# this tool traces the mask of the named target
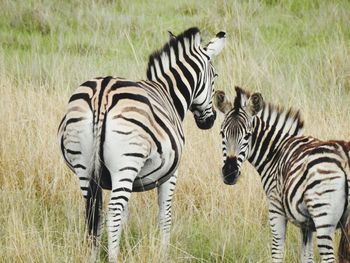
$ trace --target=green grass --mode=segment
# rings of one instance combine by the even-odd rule
[[[56,141],[56,132],[60,119],[64,114],[69,96],[82,82],[93,77],[111,75],[144,80],[149,55],[168,40],[168,29],[177,34],[192,26],[199,26],[205,44],[217,31],[227,31],[227,46],[214,62],[219,75],[215,86],[233,96],[235,85],[262,92],[265,100],[300,109],[305,122],[305,133],[325,139],[350,139],[349,117],[350,113],[350,1],[270,0],[262,1],[196,1],[192,0],[166,1],[66,1],[16,1],[2,0],[0,4],[0,120],[0,262],[85,262],[87,251],[84,241],[84,206],[76,178],[64,165]],[[211,131],[200,131],[196,127],[190,113],[185,122],[186,146],[180,169],[173,209],[174,214],[170,254],[165,260],[159,252],[159,235],[157,227],[156,191],[132,195],[129,222],[124,232],[121,244],[120,262],[270,262],[270,232],[268,224],[266,200],[257,174],[247,164],[238,184],[234,187],[224,185],[220,176],[221,162],[221,147],[219,131],[222,115]],[[287,234],[286,262],[299,262],[300,243],[298,229],[291,225]],[[105,237],[100,262],[107,262]]]

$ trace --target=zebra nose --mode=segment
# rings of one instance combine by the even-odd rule
[[[204,119],[200,119],[195,116],[195,120],[198,128],[203,129],[203,130],[210,129],[213,125],[216,119],[216,113],[217,112],[213,111],[213,114]]]
[[[224,167],[223,165],[222,171],[224,183],[230,185],[234,185],[236,182],[240,174],[239,167],[238,169],[237,159],[234,157],[228,157],[225,162]]]

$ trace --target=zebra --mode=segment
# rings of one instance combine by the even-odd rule
[[[223,159],[222,175],[225,184],[232,185],[236,183],[240,175],[240,169],[243,162],[247,160],[252,164],[260,175],[263,187],[268,199],[268,210],[270,226],[272,234],[272,262],[283,262],[285,237],[287,221],[291,221],[301,229],[302,247],[301,262],[313,262],[312,239],[313,231],[317,236],[317,243],[322,262],[335,262],[333,245],[334,235],[336,228],[346,226],[346,232],[343,228],[340,249],[340,258],[349,260],[350,256],[348,247],[349,237],[348,217],[349,213],[350,142],[336,140],[328,141],[322,141],[314,137],[302,135],[304,123],[299,112],[292,109],[287,110],[272,104],[265,104],[260,93],[250,93],[236,86],[236,96],[232,104],[223,91],[216,91],[214,97],[214,106],[225,115],[221,128]]]
[[[86,201],[86,216],[88,240],[91,245],[91,261],[95,261],[98,256],[100,238],[103,227],[102,189],[110,190],[111,194],[107,209],[108,255],[110,263],[117,261],[121,228],[127,216],[127,205],[132,192],[141,192],[158,188],[159,221],[162,249],[166,252],[170,238],[171,216],[171,203],[176,184],[178,169],[184,144],[183,120],[188,109],[192,112],[197,126],[201,129],[208,129],[212,127],[217,116],[212,104],[214,81],[217,75],[212,63],[212,58],[220,53],[225,44],[226,34],[221,31],[206,45],[202,47],[199,28],[193,27],[176,36],[171,35],[169,41],[159,50],[150,55],[147,70],[147,80],[134,81],[118,77],[98,77],[85,82],[69,98],[68,109],[59,126],[58,133],[58,141],[64,159],[67,165],[79,178],[81,192]]]

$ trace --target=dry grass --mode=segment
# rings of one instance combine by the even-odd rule
[[[350,33],[349,29],[350,7],[348,2],[289,0],[282,4],[277,1],[201,1],[178,1],[166,4],[122,1],[90,1],[88,5],[78,1],[58,1],[54,4],[49,1],[4,1],[0,2],[0,7],[4,14],[0,19],[0,128],[0,262],[85,262],[87,253],[84,238],[83,202],[76,179],[63,164],[56,141],[56,130],[71,92],[86,79],[100,75],[116,75],[137,79],[144,78],[148,54],[162,45],[167,38],[167,29],[177,33],[190,26],[199,25],[206,40],[218,31],[225,30],[228,34],[227,47],[214,63],[219,73],[217,88],[230,93],[234,85],[240,85],[251,90],[259,90],[266,100],[301,109],[306,125],[306,133],[325,139],[336,138],[350,140],[350,58]],[[241,180],[234,188],[224,185],[220,176],[221,156],[219,129],[221,116],[213,129],[205,132],[197,129],[189,113],[185,122],[186,148],[182,161],[173,209],[174,214],[170,257],[164,260],[158,249],[157,211],[155,191],[135,194],[131,198],[129,223],[123,235],[120,262],[270,262],[270,232],[268,227],[266,201],[258,176],[249,165],[245,166]],[[288,233],[286,262],[297,262],[299,258],[299,238],[297,229],[291,226]],[[106,261],[106,253],[102,252],[101,261]]]

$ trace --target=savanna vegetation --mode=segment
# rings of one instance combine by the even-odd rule
[[[145,79],[148,56],[168,40],[168,29],[177,34],[192,26],[199,26],[205,42],[220,30],[227,31],[227,46],[214,62],[219,76],[215,86],[234,96],[234,85],[263,93],[265,100],[301,110],[305,123],[305,133],[325,139],[336,138],[350,140],[350,1],[295,0],[233,1],[216,0],[138,1],[58,0],[20,1],[0,0],[0,237],[0,262],[85,262],[87,251],[84,241],[84,205],[76,178],[63,163],[56,140],[56,131],[70,95],[80,84],[92,77],[111,75],[136,79]],[[223,184],[221,177],[221,140],[219,134],[221,115],[211,131],[201,131],[197,129],[190,112],[185,120],[186,146],[180,170],[173,208],[173,224],[169,259],[165,259],[159,252],[159,235],[157,227],[157,212],[156,191],[134,194],[130,202],[129,223],[122,235],[120,262],[270,262],[270,232],[268,223],[266,201],[257,173],[246,163],[238,185],[229,187]],[[300,241],[298,229],[290,225],[287,234],[286,262],[299,262]],[[106,251],[104,246],[99,261],[106,262]]]

